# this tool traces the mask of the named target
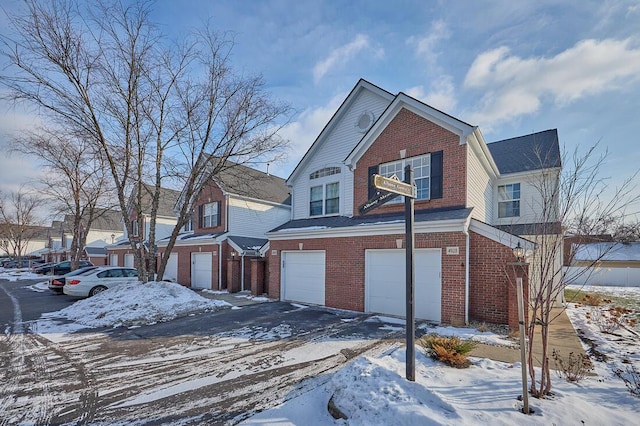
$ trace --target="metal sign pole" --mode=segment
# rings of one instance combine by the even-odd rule
[[[405,213],[406,235],[406,245],[405,249],[406,253],[406,378],[410,381],[415,381],[415,323],[414,300],[414,283],[415,279],[414,266],[414,198],[405,196]],[[413,171],[411,165],[407,165],[404,170],[405,178],[405,182],[413,187]]]

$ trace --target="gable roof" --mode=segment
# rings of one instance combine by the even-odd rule
[[[324,127],[313,143],[298,163],[289,177],[286,182],[291,182],[295,177],[304,167],[303,167],[315,153],[319,147],[320,143],[324,138],[335,126],[349,109],[358,96],[361,91],[368,90],[377,94],[391,102],[394,98],[393,94],[361,78],[354,87],[331,118]]]
[[[289,188],[285,185],[285,179],[239,164],[228,162],[234,165],[232,165],[220,171],[214,178],[223,191],[232,194],[280,204],[291,205],[291,200]]]
[[[354,166],[360,157],[365,153],[375,140],[402,109],[406,109],[418,115],[459,136],[461,144],[466,142],[466,137],[475,131],[475,127],[450,115],[428,105],[402,92],[400,92],[358,143],[352,150],[344,161],[347,165]]]
[[[160,188],[159,193],[159,201],[157,215],[167,217],[176,217],[173,209],[181,192],[172,189],[164,188]],[[150,214],[151,210],[153,194],[155,189],[154,185],[142,184],[142,193],[141,204],[142,212],[146,214]],[[134,189],[131,194],[128,205],[128,211],[131,212],[134,198],[136,195],[136,190]]]
[[[558,139],[557,128],[494,142],[486,144],[501,174],[524,172],[549,168],[557,168],[561,167],[561,157]]]

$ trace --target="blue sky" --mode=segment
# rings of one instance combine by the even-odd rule
[[[216,29],[236,34],[232,61],[239,71],[262,74],[274,97],[289,103],[296,112],[283,134],[292,144],[287,161],[273,165],[271,171],[283,177],[287,176],[359,78],[363,78],[393,93],[402,91],[471,124],[479,126],[487,142],[554,128],[558,129],[561,146],[569,152],[578,147],[585,149],[599,141],[601,148],[610,151],[607,172],[616,182],[636,171],[640,157],[640,14],[639,1],[610,0],[520,1],[505,0],[451,1],[369,1],[269,0],[265,1],[201,0],[186,1],[158,0],[154,16],[165,32],[176,37],[210,19]],[[30,172],[27,164],[15,158],[0,158],[0,187],[14,185]],[[27,113],[3,109],[0,119],[0,134],[33,122]],[[6,138],[1,136],[0,145],[6,145]]]

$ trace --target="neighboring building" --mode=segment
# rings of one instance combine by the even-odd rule
[[[133,201],[137,195],[137,191],[133,191],[130,197],[128,207],[128,218],[132,223],[133,235],[128,235],[126,227],[121,220],[121,226],[123,235],[121,239],[117,239],[114,243],[107,246],[108,265],[134,267],[134,261],[135,255],[131,246],[130,239],[136,241],[141,249],[145,249],[149,243],[148,239],[150,231],[150,227],[152,204],[152,198],[155,187],[149,185],[142,185],[142,223],[138,223]],[[156,218],[155,238],[156,242],[170,235],[177,223],[173,208],[181,192],[174,190],[161,187]]]
[[[164,277],[176,279],[180,283],[194,288],[209,289],[227,289],[232,292],[251,289],[254,294],[262,294],[264,279],[264,251],[267,245],[266,232],[290,219],[290,195],[283,179],[242,165],[236,164],[222,171],[205,185],[196,201],[192,220],[179,236],[171,252]],[[158,249],[161,253],[167,246],[166,239],[158,242]]]
[[[621,286],[640,287],[640,242],[621,243],[613,242],[593,242],[589,243],[574,244],[572,248],[573,253],[571,266],[567,266],[565,275],[567,284],[582,285]]]
[[[415,202],[415,318],[455,324],[476,320],[517,326],[517,307],[513,268],[507,264],[514,261],[513,248],[519,243],[530,251],[535,244],[513,232],[529,235],[540,228],[533,223],[538,216],[535,207],[540,203],[530,183],[535,179],[559,180],[560,160],[557,133],[553,130],[486,145],[479,129],[429,106],[403,93],[395,95],[361,79],[325,127],[287,180],[292,196],[292,220],[269,232],[268,292],[271,297],[344,309],[401,316],[405,314],[405,239],[404,204],[399,197],[366,214],[358,214],[358,208],[377,194],[370,181],[373,174],[404,178],[404,166],[412,164],[418,196]],[[557,223],[547,223],[544,228],[558,230]]]
[[[22,227],[24,228],[20,231],[18,225],[12,225],[2,224],[0,227],[0,257],[14,257],[14,251],[17,237],[9,237],[12,232],[16,235],[21,235],[20,239],[21,241],[22,251],[21,256],[28,257],[40,256],[41,251],[45,251],[49,243],[50,230],[48,227],[31,225]],[[13,230],[9,229],[14,226]]]
[[[118,238],[122,238],[121,221],[121,215],[119,211],[111,210],[106,210],[99,213],[98,217],[93,220],[90,228],[86,231],[86,221],[81,221],[80,232],[86,232],[86,248],[81,257],[91,261],[95,264],[104,265],[106,253],[105,246],[112,243]],[[41,248],[33,253],[50,262],[58,262],[66,260],[70,257],[70,252],[73,236],[73,223],[74,217],[66,214],[63,221],[53,221],[51,226],[47,230],[46,236]]]

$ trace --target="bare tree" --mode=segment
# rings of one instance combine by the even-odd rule
[[[29,244],[38,234],[41,229],[39,219],[37,213],[37,209],[41,204],[41,200],[33,195],[29,194],[22,188],[9,194],[0,194],[0,227],[2,247],[7,253],[17,258],[19,263],[26,252]]]
[[[102,154],[95,149],[95,145],[81,138],[65,134],[63,129],[41,128],[36,131],[25,132],[15,140],[15,149],[22,153],[36,158],[43,164],[45,169],[39,184],[42,193],[53,208],[53,213],[71,216],[72,234],[70,253],[72,269],[77,269],[78,265],[86,244],[87,233],[96,219],[100,218],[110,208],[111,184]]]
[[[608,154],[597,155],[596,144],[583,154],[576,149],[570,156],[564,155],[562,173],[555,170],[544,171],[528,183],[538,195],[536,205],[530,206],[536,213],[535,223],[527,233],[526,237],[536,243],[536,250],[528,254],[527,259],[530,263],[528,277],[530,288],[528,301],[529,319],[526,328],[528,343],[528,365],[531,382],[530,391],[533,396],[542,398],[550,394],[552,390],[548,347],[549,325],[565,309],[557,303],[562,297],[566,284],[577,277],[563,267],[563,240],[565,235],[588,237],[596,235],[609,234],[615,239],[629,215],[629,211],[638,201],[640,196],[635,194],[634,175],[626,180],[617,188],[612,188],[602,174]],[[539,378],[534,367],[534,338],[539,332],[542,358],[538,360],[541,365]],[[608,253],[605,244],[591,261],[593,266]],[[571,262],[575,252],[565,254],[564,262]],[[545,164],[545,153],[538,152],[540,164]],[[592,268],[586,267],[581,270],[581,274],[589,274]]]
[[[234,43],[228,35],[220,36],[207,28],[179,44],[171,46],[150,20],[151,2],[142,1],[129,5],[116,1],[102,1],[85,4],[73,1],[45,2],[26,0],[26,13],[11,18],[16,39],[2,38],[4,54],[14,67],[15,74],[2,77],[1,82],[10,90],[10,99],[34,104],[62,127],[84,136],[102,152],[111,175],[128,235],[133,236],[133,223],[143,224],[143,190],[147,182],[153,188],[147,251],[142,241],[130,238],[140,278],[153,278],[156,269],[155,260],[156,219],[163,179],[171,178],[183,185],[183,202],[178,213],[178,221],[161,262],[161,275],[179,231],[192,214],[193,202],[208,179],[231,164],[250,163],[265,156],[274,157],[280,153],[285,142],[276,137],[278,120],[288,111],[288,107],[272,102],[261,78],[243,76],[232,71],[229,56]],[[128,205],[130,192],[134,194],[132,206]]]

